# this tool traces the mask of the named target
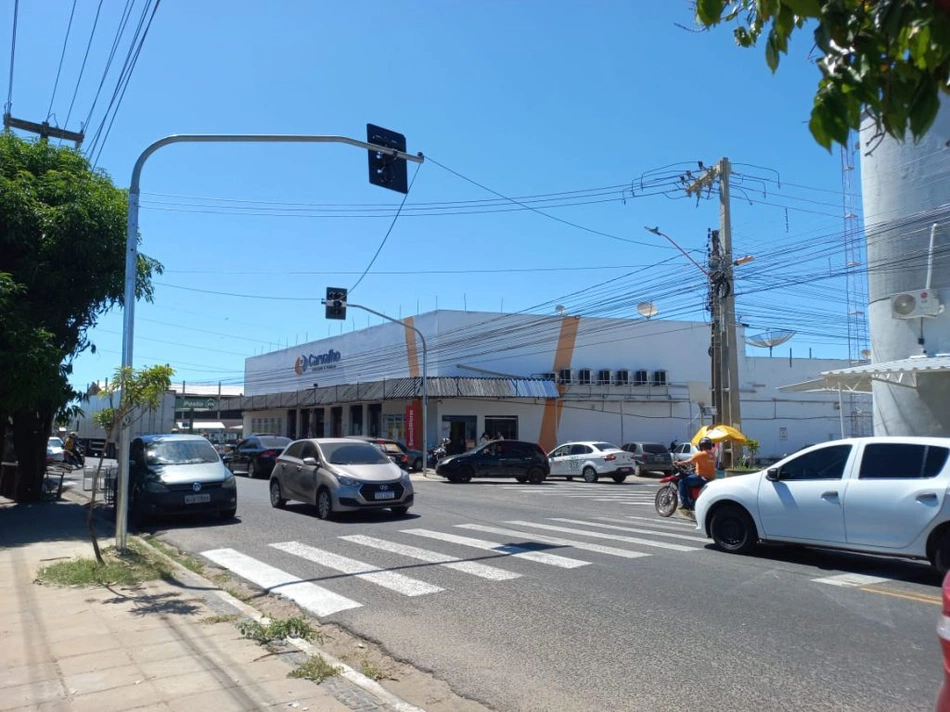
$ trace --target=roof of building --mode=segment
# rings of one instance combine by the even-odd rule
[[[940,354],[935,356],[924,355],[891,361],[865,364],[848,368],[824,371],[821,378],[779,387],[780,391],[806,391],[839,390],[847,392],[870,392],[873,381],[917,388],[917,376],[921,373],[943,373],[950,372],[950,354]]]

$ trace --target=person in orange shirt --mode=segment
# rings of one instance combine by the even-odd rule
[[[698,443],[699,452],[695,453],[691,458],[682,464],[687,465],[695,465],[695,473],[688,475],[679,481],[679,491],[682,510],[693,510],[695,503],[690,496],[690,489],[697,486],[704,486],[707,482],[716,478],[716,458],[712,441],[705,436]]]

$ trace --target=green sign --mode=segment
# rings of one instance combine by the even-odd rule
[[[217,399],[213,397],[181,396],[176,396],[176,410],[217,410]]]

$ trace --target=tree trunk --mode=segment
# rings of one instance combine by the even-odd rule
[[[14,445],[18,460],[17,476],[12,499],[20,503],[36,502],[41,501],[43,493],[43,482],[46,466],[46,447],[53,418],[52,414],[39,411],[21,411],[14,414],[13,425]]]

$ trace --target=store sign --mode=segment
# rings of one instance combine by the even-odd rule
[[[421,401],[417,399],[407,403],[405,411],[406,437],[406,444],[409,448],[416,449],[420,449],[422,445],[422,410]]]
[[[176,396],[176,410],[217,410],[217,402],[215,398],[211,397]]]
[[[341,360],[341,356],[340,352],[330,348],[326,353],[320,354],[308,354],[298,356],[294,364],[294,370],[297,375],[302,375],[308,372],[324,370],[336,368],[337,363]]]

